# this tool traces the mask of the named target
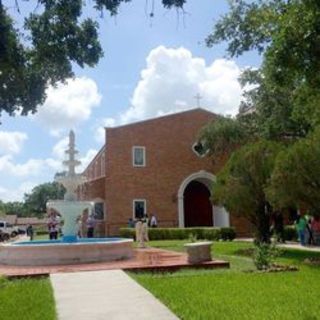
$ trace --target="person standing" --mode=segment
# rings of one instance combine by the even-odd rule
[[[93,214],[90,214],[90,215],[87,220],[86,222],[87,228],[87,237],[89,238],[93,238],[94,234],[94,230],[96,222]]]
[[[144,233],[144,227],[143,225],[145,221],[144,218],[144,211],[142,207],[138,207],[136,211],[135,224],[136,239],[139,248],[143,248],[145,247],[144,240],[145,240]]]
[[[29,224],[26,230],[27,236],[29,236],[31,242],[33,240],[34,232],[33,228],[31,224]]]
[[[58,227],[59,223],[57,217],[57,215],[55,211],[50,211],[49,214],[48,229],[49,235],[49,239],[52,240],[57,240],[58,236]]]
[[[158,223],[157,224],[157,220],[156,217],[153,213],[150,220],[150,227],[152,228],[156,228]]]
[[[296,222],[296,227],[300,243],[303,246],[305,246],[305,235],[307,224],[307,222],[304,216],[300,215],[298,215]]]
[[[143,238],[143,242],[147,242],[149,241],[148,230],[148,225],[149,221],[148,216],[146,213],[142,221],[142,233],[141,237]]]
[[[315,245],[320,245],[320,217],[317,215],[315,215],[312,220],[311,223],[311,229],[313,234],[314,242]]]
[[[134,228],[135,226],[135,224],[132,218],[129,218],[128,223],[128,228]]]

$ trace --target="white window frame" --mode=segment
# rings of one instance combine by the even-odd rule
[[[144,204],[144,216],[147,212],[147,203],[146,199],[133,199],[132,206],[132,213],[133,219],[136,219],[135,212],[135,202],[143,202]]]
[[[132,161],[133,167],[145,167],[146,165],[146,147],[142,146],[133,146],[132,149]],[[139,165],[141,164],[135,164],[135,150],[137,149],[142,149],[143,151],[143,164]]]

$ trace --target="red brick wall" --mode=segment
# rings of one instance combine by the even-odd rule
[[[133,214],[133,199],[147,199],[147,211],[149,215],[154,212],[158,217],[159,226],[178,226],[178,210],[177,195],[179,187],[185,178],[192,174],[201,170],[205,170],[212,173],[216,172],[221,165],[218,160],[214,166],[208,157],[200,158],[191,150],[200,129],[206,124],[214,119],[215,115],[206,111],[197,109],[197,110],[176,114],[139,123],[116,128],[106,129],[107,143],[106,166],[106,209],[107,213],[106,230],[108,234],[116,234],[119,227],[126,226],[128,220]],[[133,167],[132,162],[132,146],[146,146],[146,167]]]
[[[105,199],[106,222],[99,227],[104,227],[107,235],[116,235],[120,227],[127,226],[128,219],[133,216],[133,199],[145,199],[147,203],[147,211],[149,215],[155,212],[160,227],[178,227],[178,201],[177,196],[180,185],[190,175],[201,170],[216,174],[223,165],[227,159],[215,159],[214,164],[209,157],[200,158],[192,151],[192,146],[196,141],[199,130],[210,121],[214,121],[216,115],[200,109],[166,116],[120,127],[106,129],[106,148],[102,148],[84,172],[90,180],[82,188],[80,192],[80,199],[91,200],[98,198]],[[133,167],[132,160],[132,146],[142,146],[146,148],[146,167]],[[231,215],[230,219],[231,225],[236,227],[239,235],[248,235],[252,229],[245,219]],[[95,166],[97,161],[100,169],[101,167],[102,155],[105,151],[105,177],[101,177],[102,172],[98,170],[100,177],[95,179],[90,174],[90,168]]]
[[[253,232],[253,227],[251,223],[246,218],[235,215],[230,214],[230,225],[234,227],[236,231],[237,235],[237,237],[243,237],[252,236]]]
[[[90,181],[90,180],[94,180],[105,176],[105,149],[104,147],[100,149],[100,150],[95,157],[90,163],[83,173],[84,176]]]
[[[105,179],[106,178],[102,177],[97,179],[91,180],[82,185],[78,193],[79,195],[79,200],[84,200],[105,199]]]

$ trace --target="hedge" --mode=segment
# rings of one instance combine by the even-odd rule
[[[149,240],[180,240],[192,238],[200,239],[213,240],[228,240],[232,241],[236,237],[236,233],[234,228],[230,228],[206,227],[200,227],[196,228],[149,228],[148,230]],[[135,238],[135,228],[121,228],[119,234],[122,238]]]

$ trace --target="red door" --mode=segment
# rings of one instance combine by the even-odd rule
[[[208,189],[205,185],[201,183],[196,181],[192,181],[186,188],[184,194],[184,209],[185,227],[202,226],[213,226],[212,207],[210,200],[210,193]]]

